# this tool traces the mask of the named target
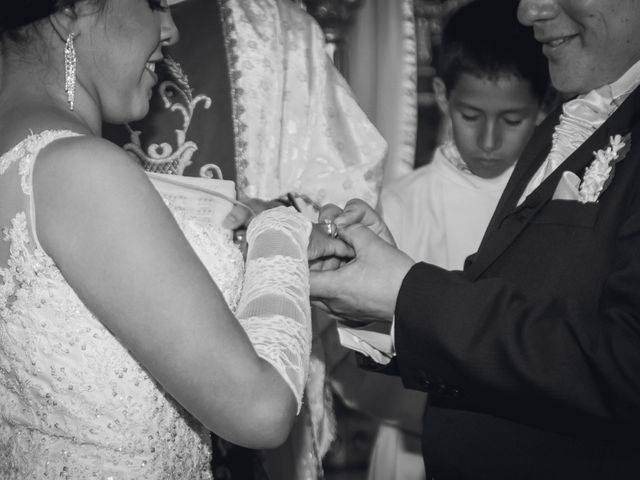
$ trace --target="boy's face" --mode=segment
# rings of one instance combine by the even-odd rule
[[[532,91],[528,81],[512,75],[494,78],[480,77],[463,72],[447,96],[447,108],[451,118],[454,141],[463,159],[470,170],[476,175],[483,178],[494,178],[502,173],[515,163],[534,130],[539,113],[540,105]]]

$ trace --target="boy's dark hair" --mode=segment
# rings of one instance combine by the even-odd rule
[[[454,87],[461,73],[466,73],[481,77],[496,79],[512,74],[529,81],[533,92],[542,104],[549,87],[548,65],[540,44],[534,39],[532,29],[521,25],[517,19],[517,0],[476,0],[460,8],[452,15],[444,28],[441,45],[438,74],[442,79],[449,93]]]

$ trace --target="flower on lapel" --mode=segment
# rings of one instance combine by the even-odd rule
[[[579,187],[579,201],[582,203],[590,203],[597,202],[600,195],[608,186],[612,179],[615,168],[615,164],[623,159],[631,146],[631,137],[630,133],[622,137],[621,135],[617,135],[610,137],[609,144],[606,148],[594,152],[594,159],[585,172],[581,183]]]

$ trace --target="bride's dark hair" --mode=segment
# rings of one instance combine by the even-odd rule
[[[72,8],[83,0],[2,0],[0,3],[0,41],[5,34],[12,36],[16,40],[21,37],[17,34],[21,29],[38,21],[46,18],[52,14],[64,8]],[[107,0],[93,0],[95,3],[104,4]]]

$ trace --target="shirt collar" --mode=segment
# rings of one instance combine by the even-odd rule
[[[608,103],[613,104],[617,107],[640,83],[640,61],[638,61],[629,68],[622,76],[612,83],[605,85],[595,90],[596,93],[604,100]]]
[[[439,147],[445,159],[451,164],[458,169],[466,173],[472,174],[458,150],[452,140],[447,140]]]

